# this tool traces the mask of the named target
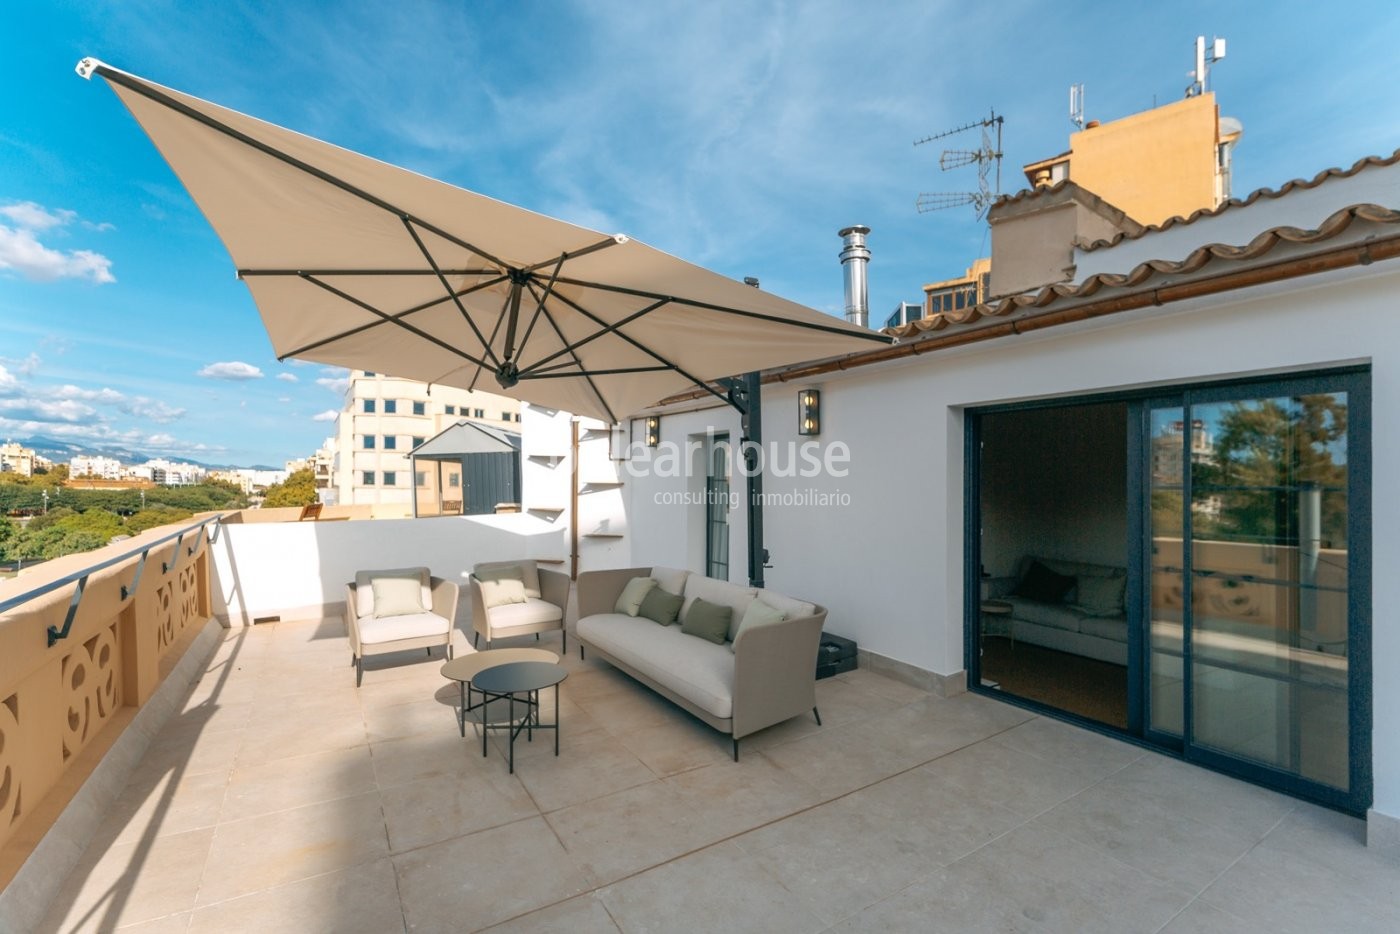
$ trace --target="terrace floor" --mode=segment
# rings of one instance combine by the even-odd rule
[[[372,659],[357,691],[340,620],[273,623],[228,633],[184,707],[154,743],[43,926],[47,931],[258,932],[515,931],[1242,931],[1400,931],[1400,859],[1364,848],[1363,823],[979,696],[936,697],[863,670],[818,683],[823,728],[804,716],[745,740],[740,763],[730,761],[728,740],[607,666],[570,657],[562,695],[562,751],[556,760],[548,738],[517,746],[516,775],[510,776],[498,745],[483,759],[479,741],[457,735],[456,690],[421,653]]]

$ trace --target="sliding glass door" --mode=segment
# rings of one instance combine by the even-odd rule
[[[1359,722],[1369,720],[1355,666],[1366,659],[1365,594],[1354,572],[1363,556],[1353,553],[1368,527],[1365,376],[1319,377],[1267,384],[1189,390],[1174,399],[1148,402],[1147,517],[1150,539],[1144,654],[1148,735],[1184,750],[1186,756],[1337,805],[1357,802]]]

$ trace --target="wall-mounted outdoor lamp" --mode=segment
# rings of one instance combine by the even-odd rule
[[[648,416],[645,421],[645,442],[647,447],[652,448],[658,447],[660,440],[660,416]]]
[[[821,412],[820,391],[815,389],[805,389],[798,392],[799,420],[799,436],[815,436],[820,434],[821,428]]]

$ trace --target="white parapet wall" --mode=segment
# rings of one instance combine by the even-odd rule
[[[211,549],[214,560],[212,604],[216,617],[232,626],[245,626],[265,617],[302,618],[341,610],[347,585],[359,570],[427,566],[435,576],[463,583],[477,562],[518,558],[561,561],[567,548],[561,531],[530,515],[498,515],[328,522],[228,523]],[[460,601],[459,614],[465,614],[470,601]]]

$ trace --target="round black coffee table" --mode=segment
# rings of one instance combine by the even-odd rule
[[[460,733],[465,738],[465,727],[469,713],[480,710],[479,719],[486,720],[487,714],[485,702],[474,704],[472,680],[486,669],[500,665],[526,661],[557,663],[559,656],[549,650],[530,648],[486,649],[461,655],[443,664],[441,671],[444,677],[459,682],[459,707],[458,716]]]
[[[539,723],[539,691],[559,684],[568,677],[567,670],[556,664],[540,661],[521,661],[495,666],[480,672],[472,678],[472,686],[482,694],[486,703],[493,699],[506,699],[511,713],[506,722],[501,724],[483,723],[483,757],[488,754],[487,733],[488,729],[506,729],[509,733],[508,757],[509,771],[513,774],[513,752],[515,740],[522,731],[527,732],[527,741],[532,741],[534,730],[552,729],[555,734],[555,756],[559,755],[559,690],[555,691],[555,717],[553,725]],[[524,716],[519,723],[515,723],[515,704],[519,695],[524,695],[521,701],[525,706]]]

